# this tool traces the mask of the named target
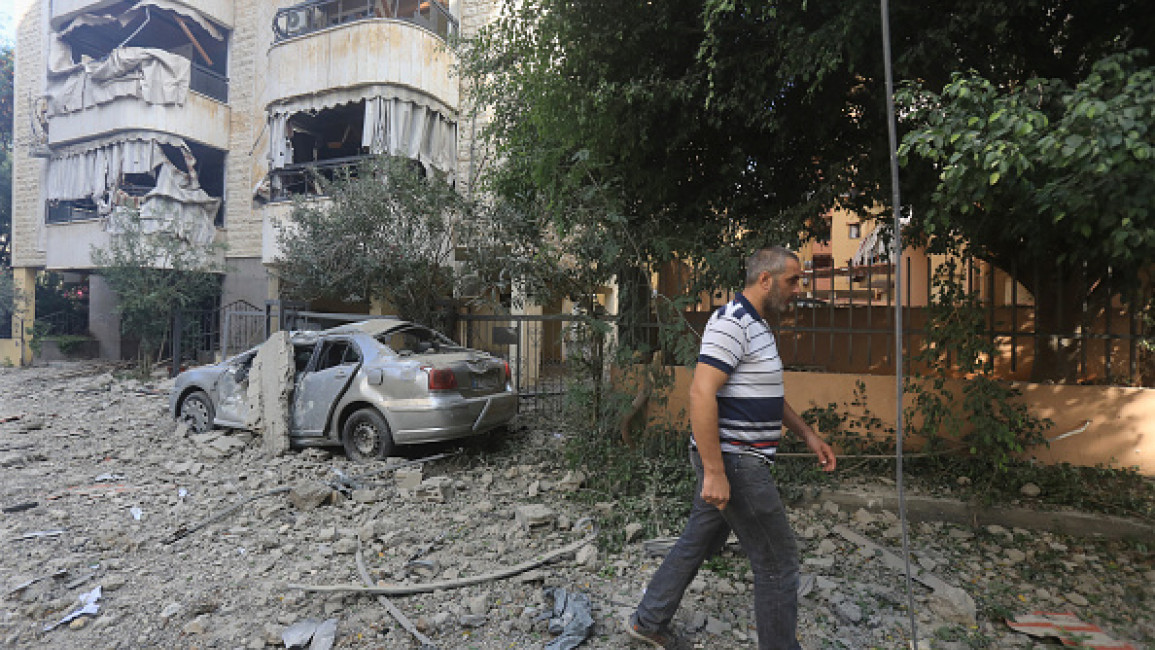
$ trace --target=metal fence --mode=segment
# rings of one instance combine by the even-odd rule
[[[994,349],[994,374],[1002,379],[1031,380],[1037,352],[1057,340],[1073,352],[1078,383],[1137,385],[1152,381],[1143,365],[1152,363],[1143,348],[1155,341],[1151,332],[1146,332],[1141,312],[1106,282],[1099,286],[1083,277],[1066,283],[1055,280],[1039,281],[1040,270],[1032,270],[1031,284],[1054,296],[1081,296],[1079,314],[1066,321],[1056,314],[1049,329],[1039,323],[1039,305],[1056,301],[1037,301],[1022,285],[1023,276],[969,263],[961,267],[960,280],[967,294],[976,297],[985,318],[982,334]],[[793,309],[767,318],[778,336],[778,345],[785,362],[796,367],[825,371],[890,375],[895,373],[893,279],[890,266],[831,268],[829,289],[812,291],[814,297],[798,301]],[[928,330],[927,305],[935,300],[934,269],[929,259],[922,267],[907,263],[903,304],[903,359],[906,364],[926,345]],[[699,331],[710,313],[701,313],[690,316]],[[841,289],[834,288],[836,277],[846,278]],[[822,277],[811,274],[811,287]]]
[[[278,10],[273,20],[274,43],[346,23],[377,18],[396,19],[418,25],[445,39],[457,32],[458,22],[440,0],[312,0]]]

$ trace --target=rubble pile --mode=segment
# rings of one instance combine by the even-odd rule
[[[608,554],[594,543],[600,514],[615,511],[611,494],[594,510],[571,499],[584,477],[561,466],[555,436],[526,430],[499,453],[452,455],[449,446],[424,449],[386,463],[351,464],[339,450],[306,449],[270,458],[253,432],[217,431],[191,436],[166,415],[168,381],[137,382],[113,366],[92,362],[64,362],[24,369],[0,368],[0,498],[4,561],[0,567],[0,644],[23,647],[185,648],[512,648],[629,648],[620,622],[636,603],[666,544],[644,537],[638,524],[626,524],[628,542],[622,553]],[[917,523],[911,529],[916,617],[923,648],[1044,647],[1046,642],[1011,629],[1003,618],[1033,611],[1070,612],[1139,647],[1155,640],[1155,572],[1150,549],[1138,544],[1085,539],[999,526],[971,529],[943,523]],[[823,500],[790,512],[803,552],[800,632],[805,648],[895,648],[908,646],[909,623],[898,519],[888,512],[849,511]],[[694,580],[676,623],[698,648],[754,647],[751,572],[732,546]],[[1010,590],[1021,609],[1003,612],[989,596]]]

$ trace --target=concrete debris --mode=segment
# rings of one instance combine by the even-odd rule
[[[246,424],[249,428],[262,432],[264,450],[269,457],[277,457],[289,450],[290,401],[295,369],[292,346],[289,333],[284,330],[275,333],[258,349],[250,369],[246,395],[247,413]]]
[[[0,647],[284,649],[284,630],[308,618],[317,622],[301,649],[326,642],[318,627],[337,618],[333,648],[539,648],[562,637],[548,634],[555,604],[545,588],[588,595],[593,628],[579,650],[615,650],[632,647],[621,626],[659,564],[653,537],[678,534],[676,517],[657,529],[636,514],[638,504],[586,490],[591,470],[569,467],[553,432],[573,430],[552,412],[522,412],[524,424],[498,446],[436,447],[379,463],[354,464],[339,451],[306,448],[266,459],[255,436],[234,430],[183,436],[166,414],[165,380],[126,382],[103,363],[0,369],[1,412],[42,418],[43,429],[21,433],[23,419],[0,424],[0,456],[13,453],[45,459],[3,469],[0,507],[36,502],[41,506],[0,515],[0,539],[5,540]],[[1029,648],[1056,639],[1029,638],[990,612],[1067,611],[1138,648],[1155,647],[1155,623],[1135,603],[1155,602],[1155,570],[1141,545],[1113,541],[1104,518],[1088,518],[1081,530],[1105,534],[1051,533],[1045,527],[983,514],[978,525],[932,518],[911,523],[911,565],[918,573],[913,604],[924,649],[959,650],[978,639],[989,648]],[[805,648],[909,648],[907,598],[896,521],[889,505],[870,501],[873,484],[854,486],[858,500],[813,498],[788,508],[801,558],[799,637]],[[729,650],[757,645],[751,606],[753,576],[735,541],[698,574],[673,625],[701,650]],[[79,608],[77,596],[101,586],[100,614],[79,616],[47,633],[41,629]],[[295,584],[343,582],[387,592],[306,591]],[[610,513],[609,546],[594,547],[592,519]],[[519,509],[531,503],[553,512],[536,525]],[[445,502],[417,497],[417,489],[430,478]],[[312,504],[286,498],[293,487],[307,487]],[[981,596],[985,607],[973,616],[969,605]],[[180,543],[165,545],[169,531],[181,532]],[[141,521],[129,517],[131,507],[142,509]],[[30,530],[57,534],[23,538]],[[893,495],[893,484],[877,491]]]
[[[545,526],[553,524],[557,518],[556,512],[547,506],[539,504],[531,504],[519,506],[515,508],[515,518],[518,523],[523,529],[528,530],[534,527]]]
[[[333,498],[334,490],[327,485],[314,481],[301,481],[293,486],[289,494],[290,501],[299,510],[304,511],[313,510]]]
[[[423,478],[423,470],[419,467],[407,467],[398,469],[393,473],[395,484],[399,489],[408,490],[415,490],[422,484]]]

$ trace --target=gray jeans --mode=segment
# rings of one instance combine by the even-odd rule
[[[697,450],[690,450],[691,461],[698,478],[692,509],[684,532],[651,580],[636,614],[639,627],[649,631],[664,629],[672,620],[685,590],[695,577],[703,561],[722,548],[731,530],[735,533],[753,569],[756,624],[760,650],[801,650],[796,637],[798,601],[799,565],[797,545],[769,466],[764,460],[745,454],[724,453],[723,458],[731,493],[727,507],[721,511],[701,499],[703,468]]]

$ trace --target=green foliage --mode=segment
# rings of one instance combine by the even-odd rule
[[[118,216],[121,231],[112,235],[107,249],[92,247],[92,259],[112,291],[117,294],[122,333],[139,338],[138,368],[142,374],[147,374],[167,335],[175,312],[197,308],[219,296],[222,266],[217,260],[218,246],[212,244],[203,246],[192,243],[168,229],[155,230],[145,225],[139,213],[134,211]]]
[[[985,318],[978,297],[964,289],[958,274],[958,261],[951,257],[937,269],[933,280],[934,296],[927,308],[927,340],[912,361],[921,374],[908,378],[906,391],[915,396],[915,405],[904,414],[913,432],[924,437],[932,452],[960,440],[970,454],[1002,470],[1028,447],[1046,443],[1045,432],[1053,423],[1034,416],[1024,404],[1013,400],[1022,394],[1016,387],[993,378],[994,344],[986,334]],[[946,378],[959,375],[965,379],[961,399],[946,387]]]
[[[969,253],[1007,270],[1018,269],[1020,281],[1036,296],[1039,332],[1055,332],[1058,322],[1074,323],[1083,301],[1095,293],[1141,291],[1136,307],[1150,300],[1152,285],[1141,283],[1155,256],[1155,154],[1155,71],[1144,49],[1102,57],[1076,84],[1057,78],[1039,78],[1007,85],[970,73],[956,73],[940,92],[930,92],[915,84],[899,94],[899,101],[906,106],[908,131],[898,152],[910,171],[926,178],[930,193],[911,192],[911,200],[917,203],[913,228],[935,251],[959,250],[964,244]],[[1075,354],[1058,350],[1052,355],[1050,345],[1041,347],[1034,369],[1035,381],[1072,379]],[[1086,295],[1071,289],[1081,283],[1090,288]],[[1056,282],[1064,283],[1066,291],[1053,291]]]
[[[497,305],[512,292],[512,278],[522,276],[534,263],[545,267],[547,258],[537,256],[533,223],[504,205],[487,205],[468,200],[441,178],[425,178],[416,162],[405,158],[380,157],[368,160],[330,180],[317,178],[329,200],[296,198],[291,216],[276,233],[282,255],[277,260],[278,273],[285,280],[287,296],[307,300],[324,298],[355,302],[381,298],[395,308],[400,316],[445,330],[460,298],[468,303]]]

